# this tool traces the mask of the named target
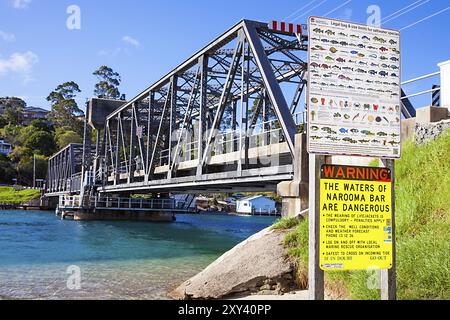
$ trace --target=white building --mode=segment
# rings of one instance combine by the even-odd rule
[[[246,197],[237,200],[236,205],[236,213],[262,215],[276,214],[276,202],[269,198],[265,197],[261,195],[256,195],[252,196]]]
[[[11,144],[4,141],[5,140],[0,139],[0,153],[5,154],[3,155],[8,155],[13,152],[12,151],[13,149]]]

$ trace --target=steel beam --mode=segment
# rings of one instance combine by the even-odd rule
[[[202,166],[206,164],[211,148],[211,146],[215,138],[216,132],[215,132],[218,128],[222,119],[226,103],[227,103],[233,82],[237,71],[237,67],[241,58],[241,54],[243,49],[243,45],[244,39],[242,33],[237,41],[235,53],[233,57],[232,63],[228,72],[227,79],[225,83],[217,110],[214,119],[209,135],[207,140],[205,149],[203,153],[201,164]]]
[[[295,153],[294,142],[296,131],[296,126],[281,89],[275,76],[273,73],[272,68],[263,48],[261,41],[258,36],[256,25],[249,21],[244,21],[244,29],[257,64],[260,69],[261,75],[264,80],[265,87],[272,104],[273,105],[292,156],[294,159]]]

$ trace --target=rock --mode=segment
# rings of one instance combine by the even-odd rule
[[[419,144],[424,144],[435,139],[441,135],[447,128],[450,128],[450,120],[445,120],[435,123],[420,123],[416,124],[415,131],[415,136],[416,144],[421,145]]]
[[[295,286],[293,274],[295,270],[295,265],[286,255],[283,243],[286,231],[274,230],[267,228],[247,239],[224,254],[202,271],[169,293],[170,297],[178,300],[187,299],[217,299],[245,293],[258,294],[270,292],[270,294],[281,294],[288,291]]]
[[[273,288],[277,286],[272,286],[269,284],[265,284],[258,289],[262,291],[265,290],[270,290],[275,289]]]

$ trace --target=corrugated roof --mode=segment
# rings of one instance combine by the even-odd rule
[[[48,113],[51,111],[42,108],[30,106],[29,107],[25,107],[24,110],[24,111],[29,112],[35,112]]]
[[[261,195],[254,195],[252,196],[248,196],[240,199],[237,201],[247,201],[256,199],[261,197],[265,197]]]

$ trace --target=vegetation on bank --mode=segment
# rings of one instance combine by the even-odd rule
[[[32,122],[26,119],[25,112],[27,105],[26,101],[18,97],[0,97],[0,105],[2,109],[0,116],[0,138],[13,145],[13,152],[7,156],[0,153],[0,183],[10,185],[14,183],[22,185],[32,185],[34,163],[36,163],[35,179],[46,179],[47,163],[50,156],[70,143],[82,143],[84,124],[83,119],[84,115],[77,103],[76,98],[81,91],[77,83],[69,81],[59,85],[48,95],[47,100],[51,105],[51,112],[47,115],[47,119],[39,119]],[[108,67],[102,66],[92,74],[97,77],[99,82],[95,85],[94,96],[101,98],[118,99],[121,95],[118,89],[121,80],[119,74]]]
[[[411,141],[404,145],[402,159],[396,162],[396,196],[397,286],[397,299],[450,299],[450,236],[449,232],[450,208],[450,133],[448,129],[440,138],[425,145],[417,146]],[[339,271],[325,273],[326,288],[339,297],[358,299],[379,299],[380,293],[378,289],[368,289],[368,283],[374,279],[374,272],[358,271],[345,272]],[[299,273],[298,278],[303,282],[307,277],[308,253],[308,221],[289,218],[277,222],[273,227],[280,229],[293,229],[286,235],[285,244],[288,249],[288,254],[299,263]]]
[[[16,190],[12,187],[0,187],[0,204],[20,204],[36,199],[40,197],[40,191],[33,189],[26,189]]]

